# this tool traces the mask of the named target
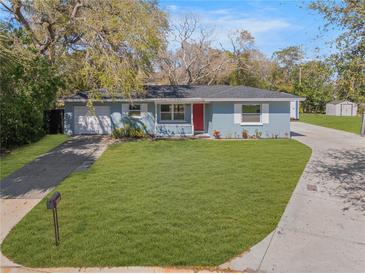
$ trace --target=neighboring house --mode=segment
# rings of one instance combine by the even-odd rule
[[[89,96],[87,92],[80,92],[72,96],[64,98],[65,110],[65,133],[70,135],[87,134],[110,134],[114,128],[122,127],[124,117],[131,116],[140,119],[145,125],[149,132],[158,136],[190,136],[198,134],[212,136],[215,130],[220,131],[222,138],[242,138],[242,132],[247,130],[250,135],[258,133],[264,138],[273,138],[277,137],[286,138],[290,137],[290,102],[305,99],[290,94],[242,86],[146,86],[144,95],[137,96],[131,100],[122,96],[115,95],[113,99],[107,92],[103,92],[101,100],[94,102],[94,110],[90,110],[85,106]]]
[[[291,101],[290,104],[290,118],[294,120],[299,120],[299,107],[300,101],[298,100],[294,100],[296,101]]]
[[[337,101],[333,101],[326,104],[326,115],[343,116],[356,116],[357,114],[357,104],[349,101],[343,100],[335,100]]]

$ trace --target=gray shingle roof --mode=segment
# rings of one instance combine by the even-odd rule
[[[173,99],[177,98],[181,99],[185,98],[220,99],[249,99],[262,98],[273,99],[271,98],[280,99],[298,99],[302,98],[295,95],[282,92],[273,91],[250,87],[244,86],[212,85],[214,86],[201,85],[193,86],[181,86],[159,85],[151,85],[147,87],[146,85],[144,94],[139,94],[131,97],[137,99]],[[84,100],[88,99],[88,92],[79,92],[76,94],[71,96],[65,97],[65,101],[70,100]],[[112,99],[111,95],[105,90],[101,90],[102,95],[102,99]],[[117,93],[113,98],[116,99],[129,99]]]

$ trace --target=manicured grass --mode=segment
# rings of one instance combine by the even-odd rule
[[[32,144],[22,146],[13,150],[8,154],[0,158],[0,179],[2,179],[11,174],[11,173],[45,153],[62,143],[66,141],[69,138],[65,135],[58,134],[60,135],[47,135],[37,142]]]
[[[361,124],[361,117],[359,116],[352,116],[354,117],[346,116],[328,116],[324,114],[310,114],[302,113],[304,114],[300,114],[300,121],[303,122],[312,124],[325,127],[332,128],[349,132],[357,134],[360,134]]]
[[[56,190],[62,194],[59,210],[61,238],[61,246],[54,246],[52,215],[43,201],[26,216],[7,237],[2,246],[3,253],[16,262],[27,266],[40,267],[74,266],[211,266],[218,265],[249,248],[269,234],[276,226],[311,154],[309,148],[293,140],[221,141],[199,140],[183,141],[144,141],[124,143],[111,146],[88,171],[75,173],[59,185]]]

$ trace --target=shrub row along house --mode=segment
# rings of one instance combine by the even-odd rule
[[[240,138],[250,136],[255,136],[265,138],[288,138],[290,134],[290,103],[294,101],[300,101],[305,99],[294,95],[243,86],[146,86],[144,94],[131,99],[116,95],[112,98],[105,90],[99,101],[94,102],[94,110],[89,110],[86,104],[89,98],[87,92],[80,92],[72,96],[64,98],[65,108],[65,133],[70,135],[87,134],[111,134],[113,129],[123,127],[126,117],[132,117],[140,120],[151,135],[165,137],[202,135],[212,137],[217,134],[223,138]]]

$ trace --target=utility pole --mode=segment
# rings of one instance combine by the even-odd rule
[[[301,80],[302,76],[301,78],[302,70],[301,66],[299,66],[299,84],[301,87]]]

